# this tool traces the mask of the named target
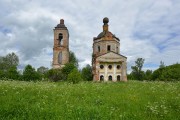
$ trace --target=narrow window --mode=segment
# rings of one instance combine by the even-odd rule
[[[111,46],[109,44],[107,47],[107,51],[111,51]]]
[[[98,46],[98,52],[100,52],[100,46]]]
[[[109,81],[112,81],[112,77],[111,74],[108,78]]]
[[[104,76],[102,74],[100,77],[100,81],[103,81],[104,80]]]
[[[117,81],[120,81],[120,75],[117,76]]]
[[[117,54],[118,52],[118,46],[117,48]]]
[[[62,52],[60,52],[58,56],[58,63],[61,64],[62,64]]]
[[[59,38],[58,36],[59,40],[59,45],[62,45],[63,34],[61,33],[59,33]]]

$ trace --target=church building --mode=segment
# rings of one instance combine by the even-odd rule
[[[67,28],[64,23],[64,21],[65,20],[61,19],[59,24],[54,28],[54,39],[53,54],[53,64],[52,62],[53,69],[60,68],[64,67],[65,64],[69,62],[69,33]]]
[[[103,26],[103,31],[96,37],[94,37],[93,42],[93,49],[92,62],[92,66],[93,80],[96,81],[127,81],[127,62],[126,64],[127,59],[128,58],[120,54],[120,39],[110,32],[108,24],[109,20],[108,18],[104,18],[103,21],[104,25]],[[69,33],[67,28],[64,23],[64,19],[61,19],[59,24],[54,28],[54,37],[53,56],[53,61],[52,63],[53,69],[61,68],[65,66],[65,64],[69,62]]]
[[[103,31],[96,37],[94,37],[93,42],[93,51],[92,60],[92,64],[93,80],[96,81],[127,81],[127,62],[126,64],[127,59],[128,58],[120,54],[120,39],[118,38],[113,34],[109,31],[109,26],[108,24],[109,20],[107,17],[103,19],[104,26],[103,24]]]

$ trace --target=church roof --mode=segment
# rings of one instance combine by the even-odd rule
[[[128,58],[120,54],[114,53],[116,52],[110,51],[112,52],[108,52],[97,57],[97,60],[103,62],[120,62],[128,60],[126,59]]]
[[[62,19],[61,18],[60,23],[54,28],[60,28],[67,29],[67,28],[64,23],[64,20]]]
[[[109,51],[109,52],[99,55],[98,57],[102,56],[106,54],[111,53],[118,55],[124,58],[128,58],[126,56],[119,54],[113,51]]]
[[[119,41],[119,38],[117,37],[109,31],[105,32],[107,31],[105,31],[101,32],[96,38],[93,39],[97,40],[95,39],[100,39],[104,37],[115,38]]]
[[[100,39],[105,37],[107,41],[108,40],[112,40],[114,38],[118,40],[119,42],[119,38],[118,38],[108,30],[108,24],[109,20],[106,16],[103,20],[104,25],[103,26],[103,30],[98,36],[93,39],[95,40]]]

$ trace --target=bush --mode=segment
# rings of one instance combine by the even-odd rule
[[[175,64],[161,68],[158,69],[153,72],[152,77],[153,80],[169,81],[180,81],[180,73],[179,75],[180,71],[180,64],[176,63],[178,64]]]
[[[62,69],[62,73],[64,76],[64,80],[66,80],[68,76],[72,71],[72,70],[76,68],[76,66],[72,63],[69,63],[65,64],[65,65]]]
[[[86,68],[85,66],[82,70],[82,76],[83,80],[92,81],[93,77],[92,73],[92,69],[90,65],[88,64],[87,63]]]
[[[24,70],[23,73],[23,80],[29,81],[34,80],[40,80],[41,78],[40,74],[39,74],[35,71],[35,67],[34,69],[31,65],[27,65]]]
[[[82,81],[81,75],[79,71],[75,68],[74,68],[70,74],[68,76],[67,81],[73,83],[74,84],[79,82]]]
[[[52,81],[56,82],[57,81],[63,80],[64,78],[64,76],[61,70],[62,69],[51,69],[46,73],[46,77]]]

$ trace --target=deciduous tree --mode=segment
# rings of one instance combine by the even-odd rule
[[[93,78],[92,71],[92,67],[88,64],[87,63],[86,67],[83,68],[81,74],[82,72],[82,76],[83,80],[91,81]]]
[[[134,79],[141,80],[143,79],[143,73],[142,69],[145,59],[141,58],[138,58],[135,62],[135,66],[131,66],[132,71],[131,74],[132,74]]]

